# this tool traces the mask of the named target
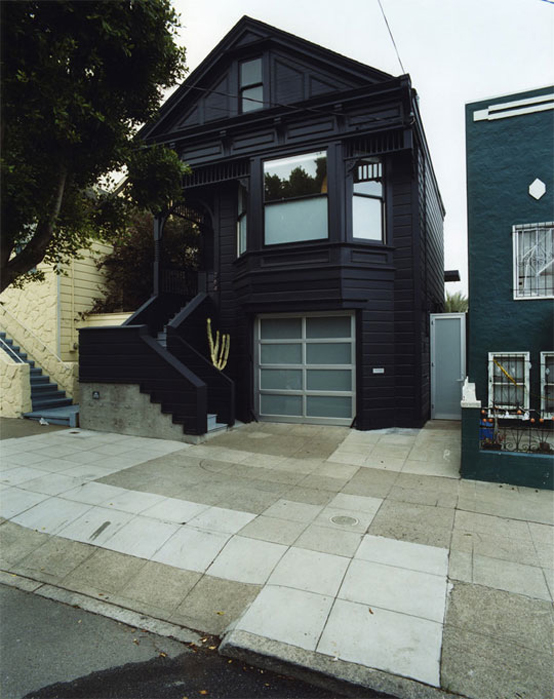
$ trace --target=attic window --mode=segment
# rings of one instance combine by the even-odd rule
[[[263,90],[262,67],[262,58],[251,59],[240,64],[240,109],[242,113],[258,110],[263,108]]]

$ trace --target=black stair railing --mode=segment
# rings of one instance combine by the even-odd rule
[[[150,395],[152,402],[160,403],[162,412],[172,415],[173,422],[182,425],[185,433],[201,435],[207,431],[207,388],[205,383],[186,366],[164,348],[151,336],[147,325],[88,328],[80,330],[80,383],[127,383],[138,384],[141,391]]]

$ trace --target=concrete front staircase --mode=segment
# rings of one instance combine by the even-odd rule
[[[78,425],[79,405],[73,405],[71,398],[67,397],[65,391],[59,390],[57,384],[51,382],[49,376],[43,373],[42,369],[36,365],[35,361],[29,358],[27,354],[8,337],[5,332],[0,331],[0,343],[3,348],[12,358],[29,364],[30,368],[30,376],[32,411],[23,415],[26,418],[39,421],[44,420],[50,424],[67,425],[73,427]]]

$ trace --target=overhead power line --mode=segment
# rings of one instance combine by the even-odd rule
[[[400,58],[398,50],[388,21],[383,7],[381,1],[382,0],[378,0],[379,5],[385,22],[391,39],[398,59],[400,65],[403,73],[405,74],[406,72]]]

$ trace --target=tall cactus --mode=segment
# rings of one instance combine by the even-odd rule
[[[220,337],[220,332],[216,331],[215,343],[213,338],[211,324],[211,319],[207,317],[207,333],[212,363],[218,370],[223,370],[227,364],[230,346],[230,334],[222,334]]]

